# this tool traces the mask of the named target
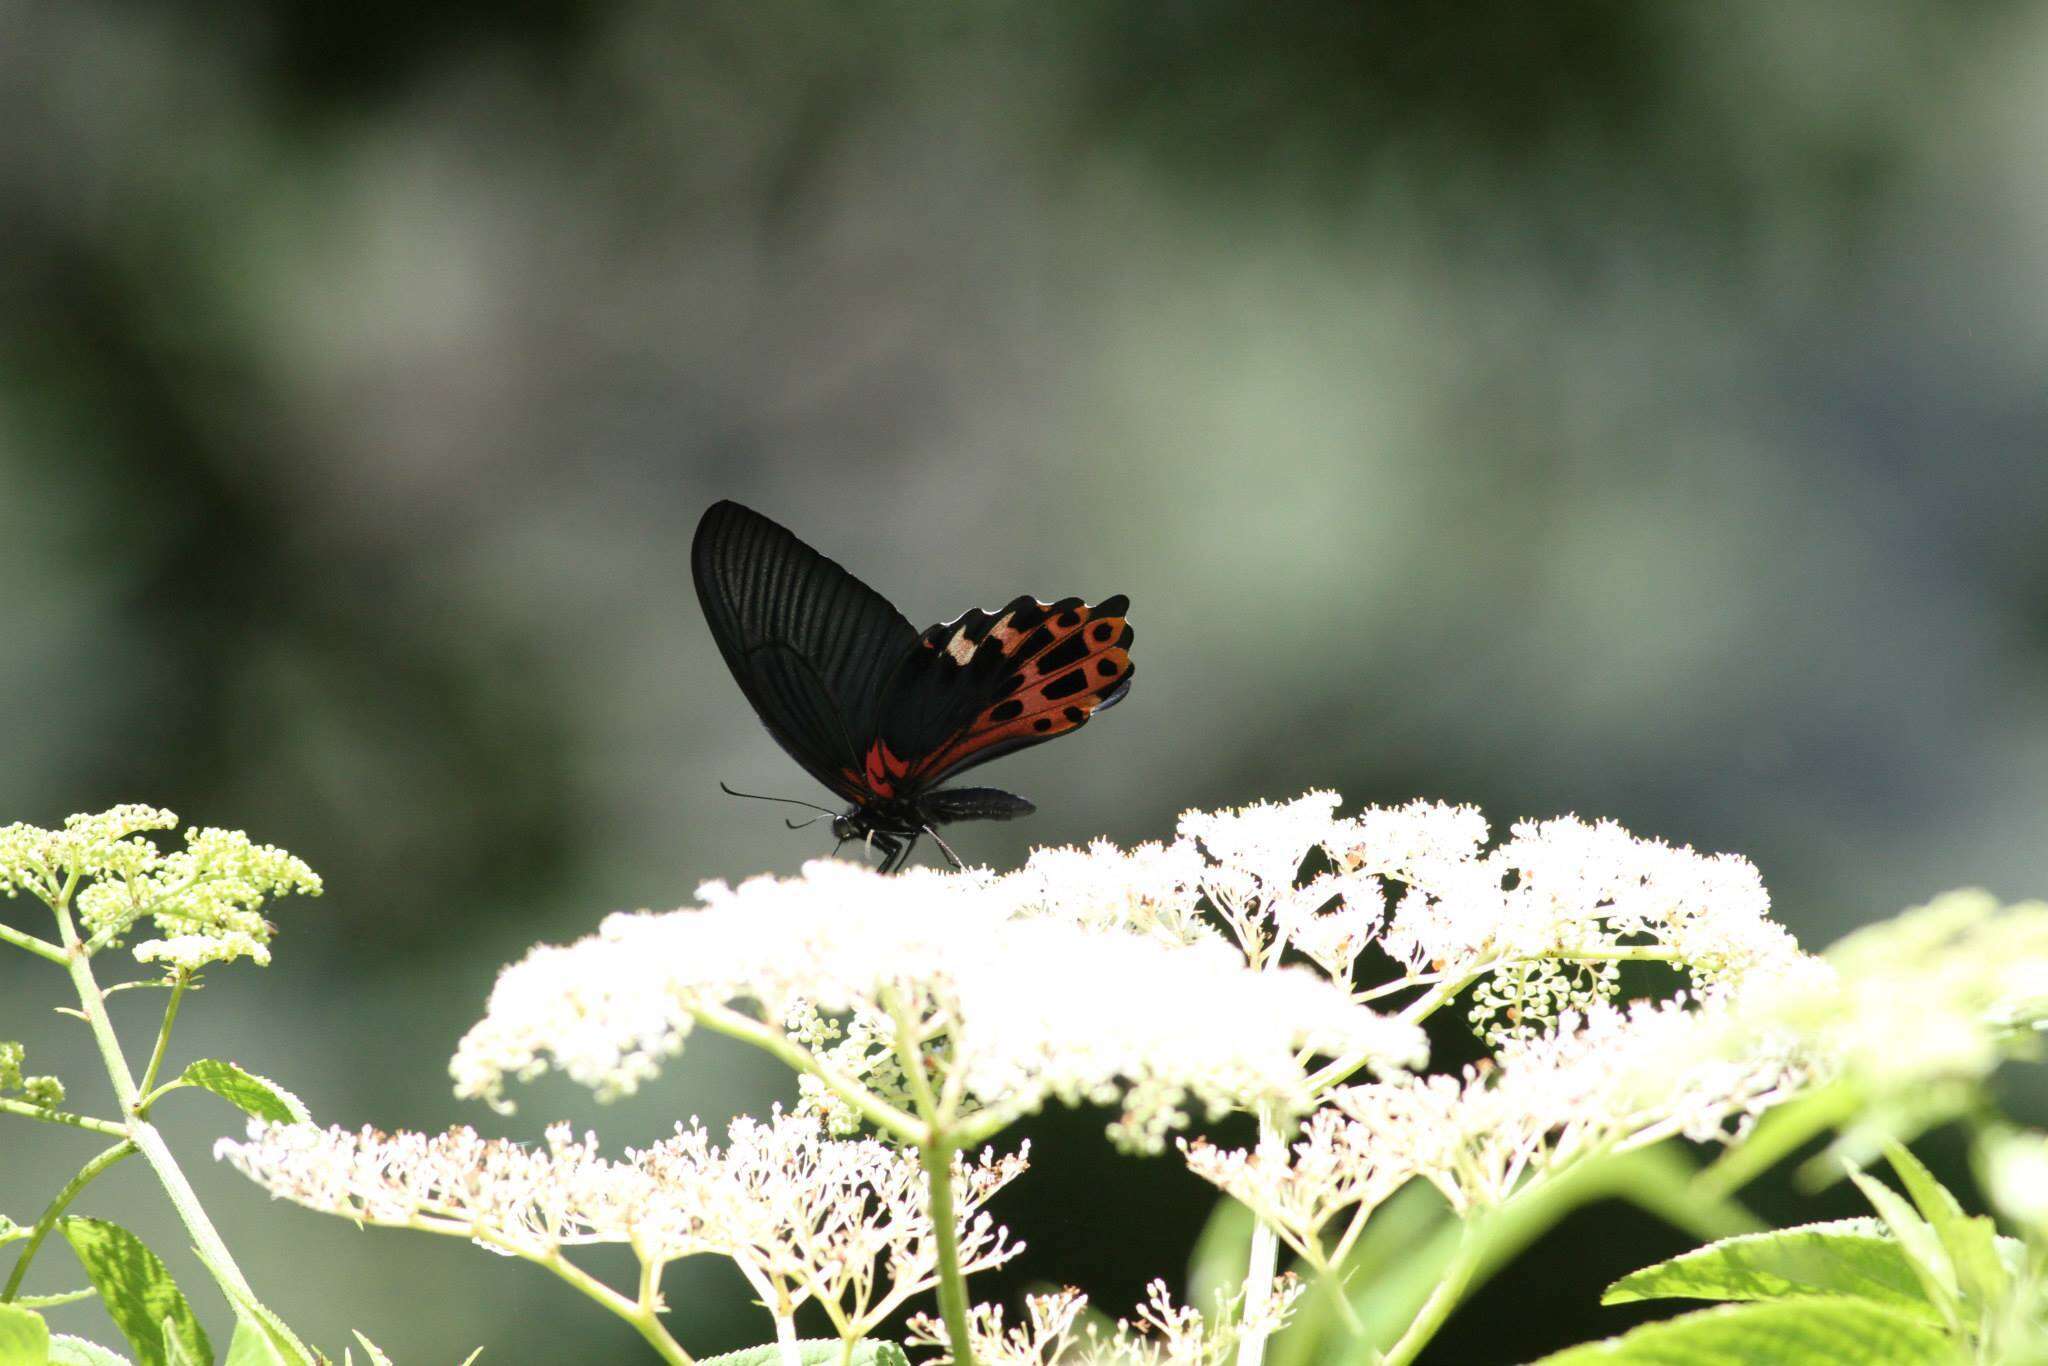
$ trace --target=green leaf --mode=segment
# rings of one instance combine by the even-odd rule
[[[316,1356],[292,1331],[284,1321],[237,1284],[237,1279],[195,1246],[194,1252],[212,1275],[217,1285],[229,1299],[238,1313],[238,1332],[243,1322],[264,1335],[277,1354],[290,1366],[314,1366]]]
[[[1541,1359],[1535,1366],[1725,1366],[1731,1363],[1769,1363],[1773,1366],[1833,1366],[1853,1362],[1881,1362],[1888,1366],[1956,1366],[1966,1358],[1945,1332],[1923,1321],[1871,1302],[1830,1299],[1720,1306],[1637,1328],[1618,1337],[1573,1347]]]
[[[52,1337],[50,1345],[49,1366],[131,1366],[129,1359],[90,1341],[72,1336],[59,1334]]]
[[[1911,1259],[1877,1219],[1860,1218],[1739,1236],[1712,1243],[1623,1277],[1605,1291],[1603,1305],[1662,1298],[1747,1301],[1774,1301],[1821,1296],[1846,1296],[1884,1304],[1926,1321],[1943,1323],[1940,1311],[1930,1301]]]
[[[483,1354],[484,1348],[481,1345],[470,1353],[459,1366],[472,1366]]]
[[[1225,1197],[1217,1201],[1190,1254],[1187,1302],[1200,1305],[1210,1304],[1217,1293],[1231,1294],[1242,1285],[1248,1261],[1251,1238],[1257,1222],[1252,1210],[1233,1198]]]
[[[175,1318],[167,1316],[162,1323],[162,1343],[165,1355],[171,1366],[213,1366],[209,1348],[207,1356],[203,1358],[195,1357],[187,1347],[185,1338]]]
[[[364,1347],[370,1358],[372,1366],[393,1366],[390,1358],[380,1349],[359,1331],[351,1330],[353,1336]]]
[[[2001,1312],[2009,1293],[2011,1278],[1999,1253],[1995,1227],[1989,1218],[1968,1216],[1956,1199],[1908,1149],[1895,1141],[1886,1145],[1885,1154],[1919,1211],[1933,1228],[1951,1262],[1959,1285],[1979,1321]]]
[[[852,1366],[911,1366],[902,1348],[893,1342],[867,1339],[855,1348],[851,1358]],[[782,1350],[779,1344],[770,1344],[700,1360],[699,1366],[783,1366]],[[797,1344],[803,1366],[838,1366],[842,1345],[837,1339],[805,1341]]]
[[[1364,1231],[1339,1271],[1348,1290],[1351,1308],[1364,1330],[1354,1339],[1335,1297],[1345,1290],[1325,1280],[1316,1281],[1299,1302],[1287,1331],[1268,1341],[1269,1366],[1328,1366],[1391,1344],[1425,1301],[1454,1250],[1459,1227],[1440,1193],[1425,1180],[1410,1181],[1373,1211]],[[1293,1270],[1306,1275],[1311,1269],[1297,1264]]]
[[[1932,1303],[1941,1310],[1945,1321],[1953,1325],[1958,1323],[1959,1288],[1952,1265],[1937,1235],[1908,1202],[1880,1182],[1853,1166],[1847,1171],[1850,1178],[1878,1212],[1912,1262]]]
[[[178,1081],[210,1091],[255,1118],[275,1123],[310,1123],[309,1111],[295,1095],[270,1080],[251,1073],[232,1063],[214,1059],[202,1059],[188,1066]]]
[[[229,1344],[224,1366],[294,1366],[293,1358],[283,1353],[270,1333],[257,1321],[247,1316],[238,1317],[235,1331]]]
[[[40,1295],[20,1295],[12,1302],[22,1308],[35,1309],[45,1309],[57,1307],[95,1297],[97,1292],[89,1288],[74,1291],[53,1293]]]
[[[161,1260],[133,1234],[115,1224],[102,1220],[73,1216],[58,1223],[141,1366],[175,1366],[164,1345],[167,1325],[189,1359],[211,1366],[213,1353],[201,1326]]]
[[[10,1304],[0,1304],[0,1366],[44,1366],[48,1360],[50,1335],[46,1323],[38,1313]]]

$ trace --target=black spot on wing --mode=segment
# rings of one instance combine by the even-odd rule
[[[1034,730],[1038,732],[1044,732],[1050,730],[1053,723],[1051,719],[1046,717],[1040,717],[1034,721],[1033,726]]]
[[[1032,632],[1014,653],[1016,658],[1027,659],[1036,656],[1050,645],[1053,638],[1051,631],[1041,626]]]
[[[987,712],[989,721],[1004,722],[1013,719],[1023,712],[1023,703],[1021,699],[1012,698],[998,704]]]
[[[1078,725],[1087,719],[1088,714],[1083,708],[1076,706],[1068,706],[1064,712],[1065,719],[1072,724]]]
[[[1088,685],[1086,670],[1075,669],[1070,672],[1054,680],[1043,688],[1041,695],[1050,700],[1068,697],[1084,690]]]
[[[1007,630],[1019,634],[1033,630],[1044,621],[1048,609],[1034,600],[1021,600],[1007,611],[1008,618]]]
[[[1087,642],[1080,633],[1075,633],[1062,643],[1039,658],[1037,662],[1037,670],[1041,676],[1052,674],[1081,661],[1088,653]]]

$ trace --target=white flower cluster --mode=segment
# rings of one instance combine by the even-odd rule
[[[1283,1327],[1305,1287],[1291,1275],[1282,1275],[1249,1306],[1241,1289],[1236,1296],[1220,1297],[1211,1314],[1175,1303],[1164,1281],[1154,1281],[1132,1321],[1119,1321],[1111,1331],[1081,1320],[1088,1304],[1082,1293],[1071,1288],[1051,1294],[1028,1296],[1023,1322],[1009,1325],[1001,1306],[980,1305],[971,1310],[970,1336],[976,1361],[983,1366],[1225,1366],[1234,1359],[1239,1342],[1250,1334],[1269,1335]],[[953,1366],[950,1344],[941,1325],[925,1314],[911,1319],[909,1342],[941,1350],[928,1366]]]
[[[499,1252],[545,1262],[570,1245],[626,1243],[649,1265],[707,1252],[732,1259],[772,1311],[784,1316],[815,1298],[847,1337],[862,1336],[909,1298],[936,1283],[937,1250],[926,1182],[916,1156],[875,1140],[830,1139],[815,1119],[778,1113],[769,1122],[735,1119],[721,1150],[700,1125],[679,1126],[676,1136],[614,1162],[599,1155],[594,1137],[575,1138],[566,1125],[551,1126],[541,1149],[482,1137],[465,1127],[436,1135],[251,1123],[246,1142],[222,1139],[215,1152],[275,1196],[359,1222],[458,1235]],[[1025,1156],[984,1153],[975,1160],[953,1155],[959,1254],[967,1272],[994,1267],[1021,1250],[982,1209],[991,1197],[1026,1168]]]
[[[1457,1076],[1398,1077],[1337,1090],[1289,1150],[1229,1151],[1197,1142],[1186,1147],[1190,1169],[1248,1206],[1309,1261],[1340,1260],[1358,1226],[1355,1221],[1331,1247],[1326,1235],[1342,1216],[1360,1220],[1411,1178],[1427,1179],[1459,1213],[1503,1202],[1531,1177],[1595,1151],[1622,1151],[1676,1135],[1707,1141],[1745,1130],[1764,1110],[1791,1097],[1811,1078],[1806,1060],[1792,1044],[1759,1039],[1738,1055],[1701,1048],[1700,1040],[1719,1036],[1730,1006],[1719,997],[1697,1007],[1686,1001],[1593,1006],[1584,1016],[1568,1014],[1547,1034],[1509,1039],[1494,1058]]]
[[[1049,1098],[1123,1105],[1118,1137],[1148,1148],[1187,1119],[1188,1107],[1302,1106],[1305,1051],[1360,1056],[1394,1067],[1419,1064],[1425,1044],[1419,1031],[1352,1004],[1347,993],[1301,968],[1256,974],[1220,943],[1188,944],[1046,916],[1018,916],[1015,889],[983,874],[916,870],[891,878],[845,863],[818,861],[794,879],[761,878],[701,888],[702,909],[608,917],[597,934],[567,947],[539,949],[501,975],[484,1019],[466,1035],[451,1065],[460,1094],[500,1101],[506,1077],[529,1077],[552,1065],[608,1096],[633,1090],[678,1049],[693,1024],[751,1002],[750,1021],[776,1029],[813,1011],[854,1016],[869,1052],[895,1050],[903,1027],[949,1091],[999,1118],[1030,1111]],[[813,1020],[798,1031],[816,1039],[824,1032]]]
[[[2031,1052],[2048,1014],[2048,902],[2002,905],[1985,891],[1958,891],[1847,936],[1816,958],[1800,958],[1748,978],[1734,998],[1724,1031],[1701,1048],[1735,1056],[1762,1038],[1794,1039],[1819,1079],[1839,1080],[1857,1089],[1866,1108],[1892,1106],[1939,1118],[1944,1108],[1966,1103],[1976,1086],[2006,1059]]]
[[[1612,822],[1586,823],[1573,818],[1517,824],[1506,841],[1489,850],[1487,823],[1476,809],[1422,801],[1341,818],[1337,794],[1317,790],[1293,801],[1182,815],[1175,842],[1124,851],[1101,841],[1084,849],[1041,850],[1019,871],[996,883],[1022,911],[1098,926],[1121,925],[1184,944],[1216,936],[1216,921],[1254,967],[1297,953],[1339,983],[1349,985],[1363,953],[1376,943],[1419,983],[1474,981],[1475,1021],[1490,1040],[1538,1032],[1565,1015],[1615,996],[1621,959],[1650,957],[1677,965],[1697,988],[1716,988],[1798,956],[1792,937],[1768,918],[1769,901],[1754,866],[1737,856],[1708,856],[1633,836]]]
[[[122,805],[98,814],[69,816],[60,831],[19,824],[0,829],[0,892],[25,890],[54,905],[71,892],[81,922],[97,944],[116,941],[147,917],[160,934],[135,946],[137,959],[187,970],[243,957],[267,964],[273,928],[258,912],[270,898],[290,894],[319,895],[321,879],[298,858],[234,831],[196,827],[185,832],[186,848],[165,854],[155,845],[150,834],[178,827],[174,812],[138,805]]]
[[[1614,996],[1616,960],[1633,957],[1661,958],[1684,971],[1696,987],[1716,988],[1799,957],[1793,937],[1768,917],[1769,899],[1753,865],[1736,855],[1706,855],[1633,836],[1611,821],[1588,823],[1572,818],[1516,824],[1507,841],[1482,854],[1476,846],[1485,829],[1471,810],[1416,805],[1388,824],[1360,818],[1360,842],[1345,857],[1406,885],[1382,941],[1387,951],[1412,970],[1450,979],[1486,974],[1475,994],[1474,1020],[1492,1040],[1530,1032]],[[1391,849],[1376,848],[1374,835],[1398,832]]]

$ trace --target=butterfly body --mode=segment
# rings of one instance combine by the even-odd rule
[[[711,630],[733,675],[772,737],[810,774],[850,804],[832,823],[836,837],[870,844],[882,853],[885,871],[902,866],[918,839],[953,821],[1017,818],[1035,809],[1027,800],[993,788],[951,788],[942,785],[970,767],[1071,731],[1127,694],[1133,673],[1126,599],[1118,595],[1092,606],[1075,597],[1048,603],[1021,596],[993,613],[977,609],[919,632],[876,592],[774,522],[736,503],[720,502],[705,512],[692,547],[693,577]]]

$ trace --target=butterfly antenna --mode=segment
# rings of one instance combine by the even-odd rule
[[[802,806],[827,815],[838,814],[828,808],[807,801],[756,794],[750,794],[733,789],[722,781],[718,784],[727,795],[749,799],[764,800]]]
[[[821,813],[813,816],[802,822],[798,822],[791,819],[785,819],[785,825],[792,830],[808,828],[832,813],[821,811]]]

